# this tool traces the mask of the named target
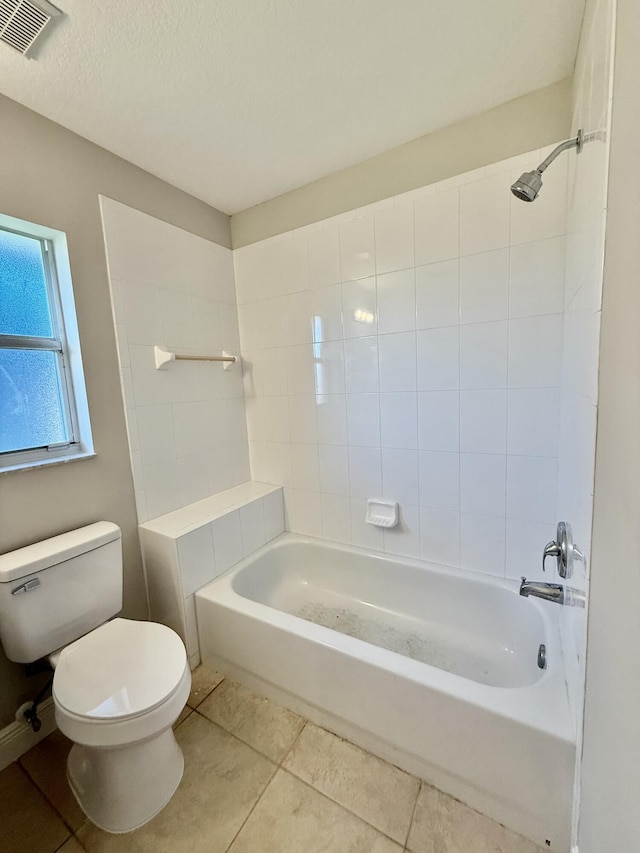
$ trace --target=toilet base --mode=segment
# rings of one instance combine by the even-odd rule
[[[95,825],[109,833],[126,833],[143,826],[162,810],[174,794],[183,776],[184,762],[181,750],[174,737],[173,730],[169,727],[159,734],[145,741],[118,747],[94,747],[75,743],[68,756],[67,775],[70,786],[82,810]]]

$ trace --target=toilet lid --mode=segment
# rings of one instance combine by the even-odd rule
[[[151,710],[166,700],[179,684],[186,666],[186,652],[181,639],[173,630],[161,624],[117,618],[101,626],[63,649],[54,673],[53,693],[55,702],[71,713],[97,719],[111,720],[139,715]]]

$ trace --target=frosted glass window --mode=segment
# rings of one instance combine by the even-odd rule
[[[0,349],[0,453],[48,446],[69,440],[59,366],[59,355],[53,351]]]
[[[78,455],[87,455],[92,449],[78,340],[65,239],[62,233],[0,215],[0,471]],[[57,258],[63,261],[66,274],[66,296],[63,301],[56,263]],[[66,319],[73,331],[73,358],[68,353]],[[82,407],[82,439],[78,414],[78,390]],[[63,302],[67,316],[63,316]]]
[[[6,231],[0,230],[0,281],[1,287],[0,320],[0,334],[53,337],[53,332],[41,240]]]

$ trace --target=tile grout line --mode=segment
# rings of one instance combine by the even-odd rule
[[[225,853],[228,853],[238,837],[264,795],[266,791],[275,778],[279,770],[282,769],[282,765],[293,749],[294,746],[307,724],[306,718],[302,718],[305,722],[294,739],[289,749],[288,749],[279,763],[271,762],[277,766],[274,773],[260,793],[254,804],[234,836],[230,844],[226,849]],[[270,761],[266,756],[239,738],[236,738],[242,743],[253,749],[260,755]],[[226,733],[232,734],[230,731]],[[231,736],[237,737],[235,734]],[[208,722],[214,722],[210,720]]]
[[[63,815],[49,798],[45,792],[18,759],[16,764],[27,779],[36,789],[61,822],[71,835],[74,835],[74,831]],[[67,838],[62,844],[66,843],[69,839]]]
[[[309,723],[341,741],[378,760],[388,767],[395,769],[412,778],[416,779],[419,783],[407,831],[407,840],[410,831],[419,795],[424,782],[401,768],[377,756],[373,753],[336,734],[330,730],[317,725],[307,719],[305,724],[296,738],[291,748],[279,768],[288,773],[308,787],[346,811],[395,843],[404,847],[406,843],[400,842],[388,835],[382,830],[370,823],[343,803],[316,787],[297,774],[295,770],[283,766],[285,760],[293,750],[296,743]]]
[[[420,778],[420,782],[416,796],[405,840],[403,847],[405,853],[408,853],[408,845],[409,839],[413,825],[417,808],[418,801],[424,785],[424,781]]]

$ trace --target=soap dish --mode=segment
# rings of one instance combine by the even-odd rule
[[[395,527],[398,523],[398,502],[387,502],[368,499],[367,502],[366,523],[372,524],[378,527],[389,528]]]

